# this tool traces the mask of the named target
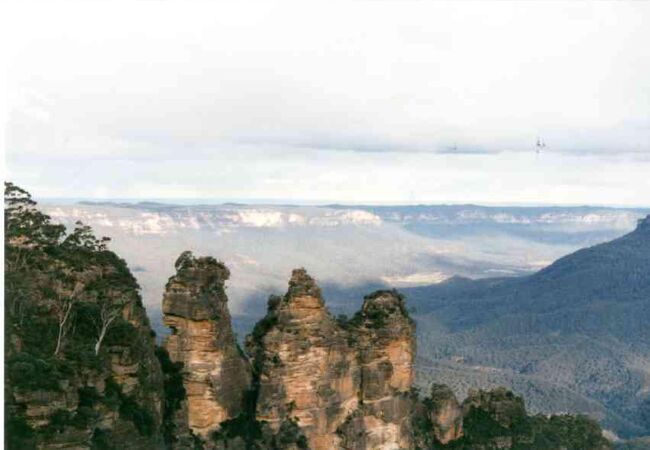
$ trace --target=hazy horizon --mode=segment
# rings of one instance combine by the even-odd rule
[[[453,207],[468,206],[473,206],[491,208],[601,208],[624,209],[650,209],[650,203],[634,205],[617,204],[551,203],[516,203],[485,202],[481,203],[456,201],[437,202],[399,203],[386,203],[365,201],[353,202],[338,201],[333,199],[314,200],[259,198],[206,198],[143,197],[44,197],[31,194],[37,202],[48,204],[72,204],[80,202],[103,203],[123,203],[136,205],[140,203],[158,203],[170,206],[191,206],[236,204],[243,206],[315,206],[322,207],[331,206],[358,207],[367,206],[387,207],[396,206],[402,207],[413,206],[449,206]]]

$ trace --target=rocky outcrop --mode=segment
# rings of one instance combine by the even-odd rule
[[[294,420],[304,434],[310,449],[397,449],[410,447],[409,421],[412,398],[408,395],[414,379],[415,326],[407,314],[403,298],[394,291],[379,291],[366,297],[361,311],[350,321],[335,321],[326,309],[319,287],[304,269],[293,270],[288,291],[284,297],[270,297],[267,316],[258,323],[247,341],[247,351],[253,356],[257,387],[256,420],[269,424],[275,432],[288,420]]]
[[[345,448],[358,449],[364,448],[383,449],[411,448],[411,435],[409,431],[409,421],[413,399],[408,395],[414,380],[415,334],[415,324],[409,317],[404,304],[404,299],[395,291],[378,291],[365,297],[361,311],[355,315],[348,326],[351,339],[356,342],[355,347],[360,367],[359,386],[359,396],[360,410],[354,414],[342,429]]]
[[[490,417],[497,424],[501,427],[507,429],[512,429],[526,417],[526,411],[523,399],[504,388],[497,388],[491,391],[475,390],[470,390],[467,397],[462,405],[463,415],[467,416],[475,412],[480,412]]]
[[[498,388],[491,391],[471,391],[460,407],[452,393],[446,386],[434,385],[432,389],[432,395],[417,406],[413,421],[413,436],[418,448],[425,449],[482,450],[512,450],[516,449],[547,450],[569,449],[574,450],[602,450],[611,449],[611,444],[602,436],[602,431],[596,422],[583,416],[562,415],[558,416],[528,416],[522,398],[503,388]]]
[[[431,386],[430,395],[430,399],[426,402],[427,414],[432,423],[435,439],[442,444],[446,444],[462,437],[462,420],[463,412],[451,388],[445,385],[435,384]]]
[[[190,252],[185,252],[178,259],[175,265],[177,272],[167,283],[163,299],[164,323],[173,331],[164,343],[171,360],[183,363],[183,379],[187,400],[180,413],[194,434],[205,437],[219,428],[220,423],[236,416],[242,411],[245,391],[249,388],[251,380],[250,369],[246,358],[238,347],[232,329],[224,286],[230,274],[226,266],[210,257],[195,258]]]
[[[338,448],[340,439],[336,431],[350,413],[357,408],[359,383],[356,356],[348,341],[348,334],[330,315],[325,306],[319,289],[314,280],[302,268],[292,272],[288,291],[284,297],[271,297],[267,315],[257,326],[247,342],[247,350],[253,357],[257,373],[258,391],[256,411],[257,420],[267,422],[276,433],[286,421],[295,420],[307,439],[310,448],[317,450]]]

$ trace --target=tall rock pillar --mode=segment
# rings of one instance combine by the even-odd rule
[[[230,274],[226,266],[211,257],[196,258],[189,252],[183,252],[175,264],[177,273],[169,279],[163,298],[164,323],[173,331],[164,344],[173,362],[183,362],[183,381],[187,396],[187,402],[182,412],[191,430],[196,434],[205,437],[223,421],[237,416],[243,410],[243,397],[251,382],[250,368],[247,359],[238,349],[231,325],[224,285]]]

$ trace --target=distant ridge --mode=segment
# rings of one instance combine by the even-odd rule
[[[588,399],[601,403],[609,410],[602,423],[624,435],[650,434],[650,393],[646,390],[650,375],[650,251],[650,215],[639,220],[635,230],[617,239],[577,251],[560,259],[534,274],[522,277],[473,280],[457,277],[437,285],[403,289],[418,312],[421,354],[433,360],[445,361],[455,358],[467,366],[493,367],[526,379],[531,383],[531,392],[520,392],[528,397],[535,397],[535,380],[570,389]],[[553,404],[546,404],[548,410],[553,410]]]

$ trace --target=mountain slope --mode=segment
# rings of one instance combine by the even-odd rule
[[[564,396],[538,403],[535,399],[548,390],[548,384],[577,395],[588,403],[574,408],[601,417],[605,425],[624,435],[650,433],[650,303],[650,216],[639,222],[636,230],[615,240],[578,251],[560,259],[543,270],[525,277],[475,280],[455,278],[441,284],[404,290],[417,311],[420,334],[419,348],[421,356],[439,363],[452,363],[474,371],[505,374],[500,381],[508,379],[513,390],[525,379],[529,387],[522,392],[544,412],[563,410],[567,407]],[[465,369],[465,382],[459,379],[457,366],[454,373],[458,389],[463,382],[468,386],[483,385]],[[445,369],[436,368],[436,376],[444,378]],[[603,416],[599,404],[605,407]]]

